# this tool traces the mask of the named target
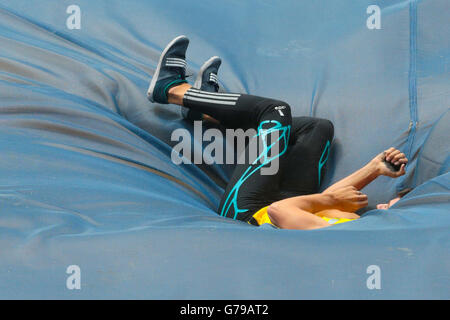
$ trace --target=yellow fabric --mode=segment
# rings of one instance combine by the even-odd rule
[[[253,216],[253,217],[261,227],[262,223],[263,224],[267,223],[275,226],[270,219],[270,218],[268,215],[267,210],[268,206],[266,206],[256,212]]]
[[[259,226],[266,223],[270,224],[276,227],[272,222],[269,216],[268,215],[267,210],[268,206],[266,206],[256,212],[253,216],[254,220],[255,219]],[[337,224],[352,221],[356,219],[338,218],[331,218],[323,216],[321,218],[331,224]]]
[[[355,220],[356,219],[340,218],[332,218],[326,217],[322,216],[324,217],[320,217],[329,223],[332,224],[338,224]]]

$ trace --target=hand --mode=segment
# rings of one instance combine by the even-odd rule
[[[324,192],[326,194],[330,196],[332,200],[333,207],[342,211],[349,212],[354,212],[358,210],[367,206],[368,204],[368,196],[359,191],[353,186],[347,186],[336,189],[332,191],[328,191]]]
[[[408,162],[408,160],[405,155],[405,154],[392,147],[377,155],[372,161],[372,162],[376,167],[379,174],[395,178],[399,177],[405,174],[405,167]],[[388,167],[384,161],[388,162],[396,166],[400,165],[400,169],[397,171],[393,171]]]

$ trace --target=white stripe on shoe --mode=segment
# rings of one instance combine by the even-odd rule
[[[184,69],[186,68],[186,65],[184,65],[176,63],[166,63],[165,66],[174,67],[180,67]]]
[[[211,73],[209,79],[209,81],[213,82],[218,83],[218,80],[217,75],[216,75],[213,73]]]
[[[166,64],[174,64],[185,65],[183,66],[187,65],[186,62],[176,61],[168,60],[167,59]]]
[[[167,63],[174,63],[179,64],[186,65],[188,64],[184,61],[172,60],[167,59],[166,62]]]
[[[166,58],[166,62],[165,65],[168,66],[175,66],[179,67],[186,68],[187,64],[185,60],[176,58]]]
[[[167,57],[166,60],[175,61],[185,63],[187,62],[185,60],[181,58]]]

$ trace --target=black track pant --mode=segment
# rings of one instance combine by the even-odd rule
[[[208,115],[218,120],[228,128],[254,129],[256,134],[247,145],[245,152],[246,157],[245,162],[237,165],[227,186],[218,209],[218,214],[230,218],[248,221],[256,211],[276,201],[286,198],[301,195],[317,193],[325,171],[325,167],[334,133],[333,125],[330,121],[318,118],[304,117],[292,117],[290,107],[287,103],[277,100],[242,94],[228,94],[204,92],[191,88],[186,93],[183,100],[184,106]],[[258,145],[256,154],[254,145]]]

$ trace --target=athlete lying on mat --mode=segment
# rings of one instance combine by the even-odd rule
[[[186,66],[185,55],[189,42],[185,36],[179,36],[170,42],[161,54],[159,62],[150,84],[147,94],[150,101],[165,104],[170,103],[182,106],[189,112],[199,115],[205,114],[215,119],[228,128],[255,128],[258,134],[252,139],[260,139],[266,143],[256,160],[237,165],[222,197],[218,212],[221,216],[244,221],[254,225],[270,223],[280,228],[293,229],[315,229],[329,226],[334,223],[360,218],[354,211],[367,206],[367,196],[359,191],[380,175],[399,177],[405,173],[405,166],[408,161],[403,153],[398,150],[391,148],[380,154],[359,170],[331,186],[322,193],[318,193],[325,169],[334,133],[333,125],[329,120],[307,117],[292,117],[290,107],[287,103],[282,101],[239,93],[219,93],[219,88],[217,75],[221,60],[217,56],[210,59],[202,66],[193,87],[187,83],[185,71]],[[263,169],[269,168],[276,159],[280,168],[274,174],[264,174]],[[397,171],[389,169],[386,163],[401,167]]]

